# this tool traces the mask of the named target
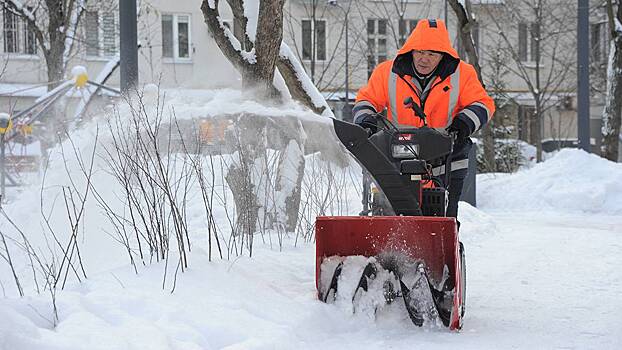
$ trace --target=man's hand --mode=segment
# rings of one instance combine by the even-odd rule
[[[457,118],[454,118],[450,126],[447,127],[446,130],[449,134],[453,132],[457,133],[457,141],[463,141],[470,136],[470,129],[468,125],[463,121],[459,118],[455,117]]]
[[[356,118],[355,123],[356,124],[366,129],[370,129],[373,134],[377,131],[377,118],[375,115],[371,114],[363,114]]]

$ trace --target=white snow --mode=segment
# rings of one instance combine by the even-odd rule
[[[257,27],[259,10],[259,0],[244,0],[243,4],[244,6],[244,15],[247,19],[247,24],[246,33],[251,41],[255,41],[257,31]]]
[[[78,65],[76,66],[74,66],[71,70],[71,75],[74,80],[79,76],[83,74],[87,74],[87,70],[86,67]]]
[[[463,331],[456,333],[433,327],[415,328],[398,306],[378,316],[317,301],[315,286],[315,245],[292,235],[284,236],[281,249],[257,236],[252,257],[247,255],[209,261],[204,218],[204,203],[197,197],[188,198],[187,205],[192,245],[187,271],[179,273],[173,293],[172,276],[177,266],[154,262],[139,266],[135,274],[122,247],[109,234],[110,224],[94,203],[87,204],[85,221],[79,230],[79,242],[88,278],[79,283],[71,274],[65,290],[57,290],[58,324],[54,327],[50,293],[37,291],[30,279],[30,263],[19,247],[21,241],[0,211],[0,232],[17,240],[6,240],[27,296],[20,298],[5,259],[0,260],[0,279],[3,296],[0,300],[0,349],[379,349],[592,349],[619,349],[622,344],[622,328],[620,324],[622,273],[619,265],[622,248],[622,166],[578,150],[562,150],[544,162],[514,174],[479,175],[478,183],[478,208],[460,203],[461,237],[467,253],[467,310]],[[62,242],[67,236],[65,210],[59,192],[72,181],[82,187],[69,141],[64,143],[66,160],[54,148],[43,188],[40,183],[13,193],[1,209],[22,228],[40,255],[49,257],[49,250],[59,250],[53,240],[46,242],[42,234],[47,231],[40,218],[41,191],[48,211],[51,201],[58,201],[52,223]],[[281,107],[263,105],[234,90],[196,91],[165,91],[167,112],[173,107],[179,119],[216,116],[225,113],[247,112],[279,118],[296,118],[329,123],[329,119],[314,115],[294,103]],[[111,138],[101,115],[94,184],[102,190],[111,205],[121,208],[121,198],[116,198],[118,187],[105,168],[103,147]],[[330,203],[336,207],[341,200],[351,216],[359,212],[359,168],[354,164],[349,168],[332,170],[350,180]],[[71,139],[86,161],[95,143],[96,120],[73,132]],[[306,161],[306,179],[317,180],[320,162],[316,159]],[[307,201],[322,191],[319,185],[310,185],[302,200]],[[119,105],[119,115],[129,118],[129,107]],[[325,137],[325,143],[336,142],[330,135],[309,137]],[[0,240],[0,255],[8,256]],[[75,177],[69,180],[65,166]],[[163,283],[164,270],[170,277]],[[293,146],[290,152],[301,152]],[[216,219],[225,220],[222,213]]]

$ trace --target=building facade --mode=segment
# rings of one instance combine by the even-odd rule
[[[497,97],[498,104],[511,120],[508,126],[514,137],[533,143],[533,135],[537,135],[532,118],[537,105],[544,109],[540,127],[544,140],[576,140],[576,4],[558,0],[543,0],[540,14],[527,6],[517,7],[517,2],[498,0],[471,1],[478,25],[473,28],[473,38],[477,48],[487,89]],[[359,0],[353,1],[289,0],[285,2],[284,39],[304,65],[308,74],[340,118],[345,101],[347,83],[351,101],[379,62],[392,58],[419,20],[429,18],[445,18],[453,43],[462,54],[455,17],[444,1],[422,0]],[[141,4],[138,26],[139,54],[139,79],[141,84],[154,83],[164,88],[201,88],[240,87],[240,76],[222,54],[208,32],[198,0],[152,0]],[[0,101],[20,109],[41,93],[42,88],[29,90],[18,97],[11,92],[47,83],[46,65],[28,23],[4,7],[2,17],[1,56],[3,69],[0,79]],[[92,3],[86,11],[76,34],[76,48],[69,59],[68,67],[79,65],[86,66],[90,76],[96,76],[119,52],[118,8],[113,0]],[[593,79],[604,79],[602,72],[607,55],[608,41],[604,12],[597,9],[592,14],[591,34]],[[591,113],[594,144],[598,143],[602,109],[600,95],[595,91]],[[225,1],[220,1],[220,9],[224,25],[233,28],[233,16]],[[118,71],[107,84],[119,86]],[[39,0],[30,0],[23,3],[33,5]]]

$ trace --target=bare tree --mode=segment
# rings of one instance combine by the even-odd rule
[[[567,93],[573,84],[573,65],[566,54],[569,45],[573,43],[571,36],[573,22],[568,18],[575,18],[576,14],[571,6],[563,6],[556,1],[530,0],[522,0],[514,2],[506,2],[492,6],[481,5],[489,21],[493,23],[496,33],[501,39],[502,45],[496,49],[503,51],[509,59],[504,63],[505,68],[521,81],[527,89],[534,101],[535,111],[530,122],[534,125],[530,129],[533,134],[532,141],[536,144],[537,154],[537,161],[542,161],[542,138],[543,120],[548,111],[557,105],[555,99],[559,97],[559,93]],[[513,31],[518,27],[518,33]]]
[[[76,51],[74,37],[86,7],[88,0],[48,0],[30,1],[27,6],[16,0],[0,0],[3,7],[20,17],[28,24],[29,28],[34,34],[37,43],[42,52],[46,62],[48,82],[53,83],[49,85],[49,89],[54,88],[63,78],[66,71],[68,58]]]
[[[458,22],[458,33],[461,46],[464,48],[468,58],[468,62],[475,68],[479,81],[485,86],[482,76],[479,58],[472,35],[472,28],[478,24],[473,15],[470,0],[464,0],[464,5],[456,0],[449,0],[449,3],[457,18]],[[484,164],[491,166],[490,171],[495,171],[495,159],[493,130],[493,120],[490,120],[489,123],[482,128],[482,135],[484,151]]]
[[[368,79],[368,69],[379,63],[375,58],[389,59],[405,41],[418,19],[430,16],[431,0],[416,3],[406,0],[393,0],[373,2],[363,1],[339,1],[337,6],[332,6],[323,0],[311,0],[309,1],[291,1],[285,12],[285,34],[299,60],[305,62],[305,68],[315,85],[324,93],[344,88],[344,75],[339,73],[345,70],[345,56],[349,55],[349,78],[351,82],[364,81]],[[368,33],[368,20],[382,22],[382,38],[377,41],[372,40]],[[309,23],[307,29],[311,31],[309,38],[311,42],[303,42],[298,29],[304,27],[302,18]],[[349,41],[347,51],[345,45],[345,31],[346,17],[349,28]],[[339,32],[336,41],[320,40],[329,36],[331,32]],[[322,22],[327,20],[326,27],[332,29],[324,31]],[[293,11],[301,11],[302,15]],[[323,57],[318,60],[318,54]],[[407,17],[412,13],[414,17]]]
[[[215,41],[223,53],[239,72],[242,76],[245,87],[257,89],[273,99],[279,99],[281,94],[273,84],[276,67],[284,79],[291,96],[316,112],[321,113],[326,107],[312,97],[313,89],[303,84],[306,78],[299,67],[299,62],[293,60],[288,48],[282,41],[283,31],[283,10],[284,0],[268,0],[260,2],[255,38],[248,37],[248,20],[244,15],[244,0],[226,0],[234,13],[234,23],[240,27],[235,29],[236,37],[223,23],[218,8],[219,0],[210,1],[204,0],[201,7],[207,26]]]
[[[620,4],[614,5],[611,0],[607,0],[606,7],[609,26],[609,30],[611,34],[609,58],[607,69],[607,85],[605,105],[602,117],[602,126],[601,131],[603,139],[601,152],[604,157],[613,161],[618,161],[619,151],[621,118],[622,108],[622,28],[622,7]]]

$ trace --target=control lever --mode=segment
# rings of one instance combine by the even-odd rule
[[[419,104],[415,103],[412,97],[408,96],[410,97],[405,98],[403,102],[406,107],[414,110],[416,116],[417,116],[422,120],[423,124],[423,126],[427,126],[427,123],[426,116],[423,110]]]

